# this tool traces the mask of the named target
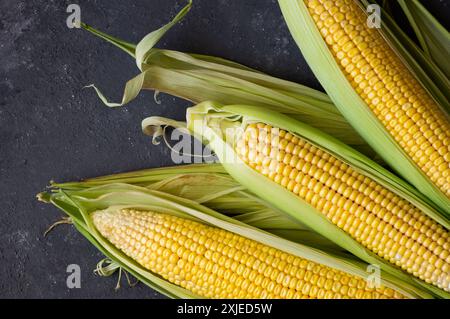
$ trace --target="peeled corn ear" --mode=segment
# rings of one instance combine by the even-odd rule
[[[303,298],[335,299],[340,298],[376,299],[381,298],[402,298],[403,296],[391,289],[382,286],[376,289],[368,287],[368,281],[298,257],[224,230],[187,219],[160,213],[127,209],[94,211],[92,217],[95,226],[103,236],[142,266],[165,279],[202,297],[211,298],[245,298],[249,299],[276,298],[298,299]]]
[[[400,268],[422,280],[417,282],[422,286],[442,295],[448,295],[443,290],[449,290],[448,253],[450,240],[448,235],[449,221],[422,195],[412,187],[367,158],[331,137],[304,124],[282,115],[256,107],[239,105],[221,106],[216,103],[206,102],[189,109],[187,113],[187,126],[192,133],[211,147],[229,174],[254,193],[297,220],[369,263],[380,264],[386,271],[406,279],[408,275],[399,270]],[[152,124],[152,117],[143,121],[143,128]]]
[[[419,82],[410,68],[390,45],[378,29],[369,27],[367,23],[367,15],[357,0],[279,0],[284,16],[293,35],[313,71],[335,104],[350,123],[377,152],[380,156],[406,179],[438,205],[446,214],[450,214],[450,124],[448,115],[442,106],[437,104],[426,88]]]
[[[306,140],[286,131],[261,123],[246,125],[243,136],[238,140],[236,151],[242,160],[257,171],[301,198],[325,215],[327,219],[354,238],[360,243],[383,258],[424,280],[446,290],[450,290],[450,235],[443,227],[412,205],[370,178],[360,173],[331,154],[318,148]]]
[[[117,265],[123,268],[151,287],[171,297],[186,298],[215,297],[235,298],[264,297],[297,298],[301,297],[322,298],[356,297],[361,298],[382,298],[386,297],[431,298],[432,294],[422,291],[413,285],[381,271],[379,285],[368,277],[367,265],[353,258],[344,258],[280,238],[218,213],[193,201],[142,187],[121,183],[113,183],[100,186],[68,190],[58,189],[41,196],[66,212],[80,232]],[[370,284],[376,285],[371,289]]]

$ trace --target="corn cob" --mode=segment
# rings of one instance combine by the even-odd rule
[[[305,3],[322,36],[345,75],[353,87],[399,144],[417,165],[446,195],[450,198],[450,123],[446,115],[403,63],[376,28],[371,28],[366,24],[367,17],[355,0],[339,1],[315,0],[306,0]]]
[[[209,273],[203,267],[231,276],[230,271],[237,260],[243,264],[232,273],[239,278],[233,284],[241,280],[237,273],[244,267],[255,267],[259,263],[257,269],[251,269],[248,278],[249,286],[242,295],[248,295],[259,286],[253,284],[262,274],[264,278],[274,276],[278,272],[277,278],[259,282],[279,290],[272,281],[279,279],[283,272],[289,271],[289,285],[295,285],[290,293],[309,294],[332,297],[399,298],[434,298],[440,295],[425,291],[413,280],[390,274],[381,269],[376,273],[364,263],[352,257],[331,251],[323,251],[314,244],[306,245],[283,239],[219,213],[184,197],[179,197],[160,191],[151,190],[145,187],[124,183],[118,180],[133,178],[137,183],[160,178],[159,174],[174,173],[160,169],[153,172],[147,171],[120,175],[117,179],[113,176],[101,178],[106,184],[90,187],[83,183],[66,183],[67,188],[54,188],[51,192],[38,194],[39,199],[53,204],[64,211],[70,218],[77,230],[105,255],[111,261],[106,266],[101,262],[96,269],[101,276],[110,276],[120,267],[148,286],[172,298],[199,298],[205,289],[199,285],[200,281],[191,279],[201,273]],[[304,277],[300,292],[296,291],[298,280],[296,274]],[[171,274],[169,270],[173,271],[179,262],[184,264],[179,273]],[[182,278],[189,289],[198,288],[197,294],[181,286]],[[220,275],[214,284],[227,285]],[[196,253],[203,246],[208,248],[202,256]],[[167,256],[169,247],[178,256]],[[208,257],[215,264],[206,263],[202,257]],[[164,274],[173,278],[174,283],[165,278]],[[214,291],[214,285],[208,285],[208,291]],[[327,288],[327,292],[320,292],[320,288]],[[109,178],[118,182],[107,183]],[[288,260],[294,262],[282,266]],[[181,170],[191,171],[191,167]],[[247,274],[249,270],[244,270],[242,274]],[[164,267],[156,266],[161,262]],[[171,263],[177,257],[176,264]],[[260,256],[264,261],[257,261]]]
[[[92,215],[94,225],[104,237],[141,265],[172,283],[187,289],[202,297],[215,298],[402,298],[401,294],[387,287],[370,288],[364,279],[297,257],[224,230],[187,219],[161,213],[124,209],[95,211]]]
[[[255,170],[297,195],[325,215],[330,221],[349,234],[360,243],[383,258],[421,279],[448,291],[450,290],[450,239],[447,230],[424,214],[419,209],[368,177],[363,175],[331,154],[318,148],[306,140],[291,133],[261,123],[247,125],[236,145],[236,152],[240,158]]]

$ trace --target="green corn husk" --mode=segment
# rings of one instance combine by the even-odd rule
[[[333,255],[308,246],[292,242],[245,224],[235,219],[225,216],[194,201],[143,187],[121,183],[108,183],[101,186],[87,187],[83,186],[76,190],[69,190],[57,189],[52,192],[39,194],[40,199],[51,203],[62,210],[70,217],[78,231],[83,235],[111,261],[110,265],[105,267],[99,265],[98,269],[102,275],[111,275],[117,268],[122,268],[150,287],[172,298],[198,298],[198,296],[185,289],[168,282],[157,275],[147,270],[122,252],[100,235],[93,224],[90,214],[97,210],[126,208],[150,211],[169,214],[190,219],[217,227],[257,241],[261,243],[300,257],[358,276],[365,278],[368,265],[355,260]],[[409,283],[401,281],[389,274],[381,271],[381,284],[396,290],[411,298],[433,298],[432,294],[422,291]]]
[[[348,121],[385,161],[410,183],[437,205],[448,216],[450,212],[450,200],[418,167],[394,139],[350,84],[332,55],[310,15],[303,0],[279,0],[279,4],[291,33],[316,76],[337,107]],[[406,50],[402,47],[400,41],[390,41],[390,44],[409,66],[411,71],[415,72],[418,80],[420,80],[418,63],[409,65],[412,60],[411,56],[402,55]],[[388,41],[393,39],[392,30],[380,30]],[[447,105],[441,105],[443,109],[449,109]],[[425,87],[432,93],[430,87]]]
[[[428,10],[417,0],[398,0],[399,4],[407,17],[416,35],[422,49],[426,56],[435,62],[446,76],[448,78],[450,78],[450,66],[448,62],[450,57],[450,34]]]
[[[349,256],[347,252],[332,242],[307,228],[305,225],[291,219],[263,200],[257,197],[235,181],[220,164],[195,164],[179,166],[149,169],[89,179],[81,182],[53,183],[51,188],[65,192],[76,191],[118,183],[124,183],[145,188],[151,190],[162,192],[194,201],[218,212],[256,228],[266,231],[286,239],[337,254]]]
[[[97,36],[111,43],[130,55],[134,58],[141,73],[126,83],[121,103],[110,103],[95,85],[91,85],[96,91],[103,102],[109,107],[118,107],[126,104],[134,99],[142,89],[147,89],[170,94],[197,103],[209,100],[213,100],[225,104],[233,104],[242,103],[261,106],[290,116],[320,129],[338,138],[347,144],[351,145],[371,157],[377,157],[374,153],[342,116],[326,94],[302,85],[273,77],[231,61],[211,56],[196,54],[189,54],[177,51],[158,49],[154,47],[168,30],[184,17],[190,9],[190,2],[171,22],[159,29],[148,34],[136,45],[124,41],[110,36],[95,29],[85,24],[81,26]]]
[[[325,237],[332,241],[367,263],[379,264],[383,270],[403,280],[442,297],[450,297],[448,293],[409,275],[373,253],[360,244],[349,235],[329,221],[325,216],[297,196],[246,165],[237,155],[233,148],[236,136],[227,129],[241,129],[249,123],[260,122],[268,124],[296,134],[307,140],[314,145],[331,153],[360,173],[371,178],[396,194],[407,200],[449,230],[450,223],[447,215],[443,213],[430,201],[415,189],[405,182],[368,158],[334,138],[307,125],[281,114],[258,107],[243,105],[234,105],[224,106],[211,102],[205,102],[187,110],[187,127],[191,134],[207,144],[215,153],[224,167],[231,176],[257,196],[264,199],[278,209]],[[156,132],[154,126],[164,125],[162,119],[149,117],[142,122],[143,132]],[[177,123],[181,127],[183,123]]]
[[[447,112],[450,112],[450,80],[443,72],[441,66],[437,64],[423,51],[415,43],[402,29],[391,16],[387,12],[382,10],[382,25],[383,31],[386,37],[391,43],[395,44],[395,47],[409,65],[413,66],[417,77],[424,84],[435,99]],[[366,6],[376,1],[370,1],[363,0],[362,2],[364,6]]]

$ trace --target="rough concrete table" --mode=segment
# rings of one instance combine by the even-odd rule
[[[93,268],[103,256],[70,226],[61,226],[44,238],[43,233],[49,225],[62,216],[58,209],[35,201],[35,194],[42,191],[51,179],[66,181],[150,167],[166,166],[171,164],[168,148],[154,145],[141,133],[140,121],[148,115],[160,115],[182,119],[189,103],[166,95],[161,95],[161,106],[153,102],[153,92],[145,92],[126,107],[112,110],[103,106],[92,90],[82,90],[84,85],[95,83],[110,97],[118,100],[125,82],[138,72],[134,62],[125,54],[82,30],[70,29],[66,27],[66,8],[71,3],[80,4],[82,20],[104,31],[135,43],[147,33],[168,22],[186,2],[179,0],[161,0],[109,1],[87,0],[72,1],[0,0],[0,281],[0,297],[17,298],[158,298],[163,297],[142,284],[130,289],[123,279],[121,289],[115,292],[116,276],[104,279],[93,274]],[[279,77],[320,88],[289,34],[275,0],[195,0],[193,10],[159,43],[158,47],[214,55],[230,59]],[[66,284],[68,264],[78,264],[81,268],[81,289],[69,289]],[[448,1],[429,1],[429,8],[443,21],[448,17]]]

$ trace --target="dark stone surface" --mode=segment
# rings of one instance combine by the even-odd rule
[[[152,92],[144,92],[127,107],[111,110],[101,104],[92,90],[81,89],[86,84],[97,83],[110,98],[119,99],[124,83],[138,72],[135,63],[125,54],[83,31],[66,28],[66,5],[76,2],[81,6],[82,20],[109,33],[133,42],[169,21],[186,2],[179,0],[100,1],[95,0],[63,1],[59,0],[35,1],[0,0],[0,266],[0,297],[53,298],[157,298],[162,297],[142,284],[130,289],[124,280],[119,291],[114,291],[116,277],[104,279],[94,275],[92,271],[102,256],[80,235],[70,226],[61,226],[44,238],[45,228],[63,215],[58,210],[35,200],[35,194],[43,190],[50,180],[66,181],[119,172],[171,164],[168,148],[153,145],[140,131],[140,120],[150,115],[162,115],[182,119],[187,102],[161,94],[162,105],[154,104]],[[300,54],[289,34],[275,0],[195,0],[194,7],[187,17],[166,36],[158,46],[183,51],[215,55],[234,60],[277,76],[320,88]],[[82,273],[81,289],[67,289],[66,284],[66,266],[74,263],[80,265]],[[447,6],[446,2],[437,0],[431,2],[435,12]]]

